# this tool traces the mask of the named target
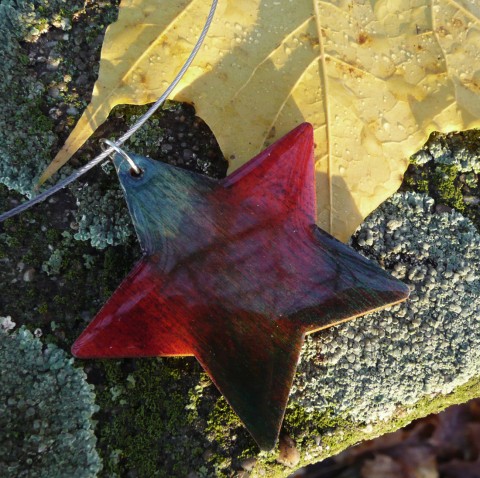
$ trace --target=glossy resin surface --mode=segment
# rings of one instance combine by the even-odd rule
[[[227,178],[218,181],[138,156],[131,155],[144,172],[141,177],[132,177],[128,165],[117,155],[115,162],[131,215],[144,253],[143,257],[72,347],[74,356],[86,358],[167,356],[194,355],[239,416],[261,448],[270,450],[277,439],[303,340],[306,334],[402,300],[408,296],[408,287],[390,276],[381,269],[315,226],[315,199],[312,126],[305,123],[295,129]]]

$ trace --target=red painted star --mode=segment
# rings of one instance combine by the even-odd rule
[[[305,334],[319,330],[404,299],[408,296],[408,288],[375,265],[315,226],[315,195],[313,161],[313,129],[306,123],[299,126],[225,179],[218,181],[139,156],[131,155],[143,172],[139,177],[131,174],[128,164],[117,155],[115,162],[129,208],[144,254],[142,258],[72,347],[74,356],[85,358],[171,356],[194,355],[233,408],[262,449],[271,449],[276,442]]]

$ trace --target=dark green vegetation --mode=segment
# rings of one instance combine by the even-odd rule
[[[68,352],[71,344],[119,284],[140,254],[113,167],[107,166],[92,173],[65,192],[0,226],[0,258],[2,262],[0,315],[11,315],[18,326],[24,324],[32,330],[41,328],[46,342],[55,343]],[[40,172],[69,133],[89,97],[97,72],[98,61],[104,30],[116,17],[116,2],[71,2],[40,0],[34,1],[3,2],[0,8],[1,58],[5,67],[0,75],[1,119],[2,131],[9,133],[0,137],[1,160],[0,181],[24,193],[29,192]],[[192,448],[191,423],[197,413],[199,368],[194,359],[161,362],[153,359],[135,362],[127,360],[83,363],[92,383],[96,385],[97,403],[101,406],[96,429],[104,465],[102,476],[109,477],[135,471],[140,476],[181,476],[195,464],[185,459],[190,456],[197,458],[197,468],[207,473],[202,455],[208,446],[197,431],[197,446]],[[218,177],[225,174],[226,166],[214,141],[188,106],[167,104],[132,141],[129,147],[133,151]],[[117,137],[144,112],[145,107],[117,107],[109,120],[72,163],[74,167],[98,154],[98,137]],[[22,200],[21,196],[0,186],[0,210],[5,211]],[[212,389],[211,407],[218,398],[216,389]],[[205,418],[195,426],[201,431]]]
[[[172,476],[186,476],[195,464],[201,464],[205,445],[201,430],[195,430],[195,407],[188,411],[189,401],[189,389],[195,385],[198,380],[200,373],[194,360],[182,359],[171,360],[145,359],[141,360],[103,361],[98,363],[102,376],[98,378],[97,393],[97,400],[101,408],[98,417],[103,425],[98,430],[100,447],[105,449],[105,467],[103,471],[104,476],[124,476],[130,470],[135,470],[141,477]]]
[[[17,323],[44,329],[44,334],[65,348],[115,289],[141,252],[133,239],[129,245],[119,246],[101,252],[86,243],[74,241],[69,230],[69,201],[62,193],[53,204],[44,204],[26,213],[6,221],[0,231],[0,258],[4,266],[0,279],[1,291],[9,291],[0,297],[0,309],[3,315],[10,315],[15,318]],[[3,186],[0,190],[0,208],[5,211],[10,205],[13,194]]]

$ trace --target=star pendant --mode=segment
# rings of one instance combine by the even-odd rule
[[[305,335],[408,298],[409,288],[315,225],[316,211],[313,154],[313,130],[311,124],[303,123],[225,179],[216,180],[139,156],[130,155],[143,172],[140,176],[132,175],[128,164],[117,154],[114,161],[144,255],[72,347],[72,354],[82,358],[110,358],[194,355],[262,449],[271,449],[276,443]]]

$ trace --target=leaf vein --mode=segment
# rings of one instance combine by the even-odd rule
[[[327,165],[328,191],[329,203],[327,208],[328,212],[328,232],[332,232],[333,228],[333,201],[332,178],[332,174],[331,139],[330,116],[328,96],[328,84],[326,71],[325,54],[325,47],[322,32],[323,29],[320,21],[321,15],[319,4],[321,2],[314,0],[315,19],[316,23],[320,50],[320,55],[319,59],[321,63],[321,76],[320,80],[323,85],[322,92],[324,108],[326,129],[327,149]]]
[[[257,72],[266,62],[270,60],[275,53],[279,51],[279,50],[286,42],[290,38],[296,33],[312,19],[312,17],[308,17],[308,18],[292,30],[288,35],[278,46],[268,53],[268,55],[260,61],[256,67],[253,70],[249,76],[242,85],[236,92],[234,96],[232,97],[232,101],[236,100],[247,86],[251,82],[255,76]]]

